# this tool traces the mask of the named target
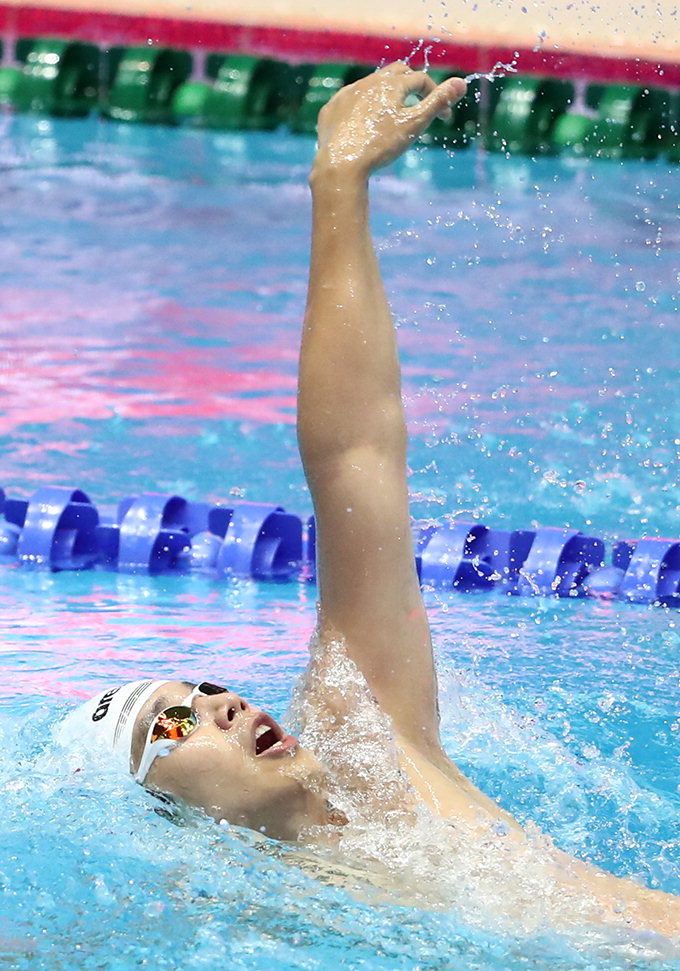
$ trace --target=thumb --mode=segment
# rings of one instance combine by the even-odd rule
[[[447,121],[451,116],[451,106],[461,99],[466,94],[467,86],[463,79],[455,77],[448,79],[441,83],[411,109],[414,116],[423,127],[427,127],[436,116]]]

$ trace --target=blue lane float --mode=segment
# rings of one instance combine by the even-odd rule
[[[614,550],[614,562],[622,574],[617,593],[623,599],[638,603],[657,603],[676,606],[680,605],[680,541],[662,539],[645,538],[635,541],[626,541],[617,544]]]
[[[0,558],[4,563],[59,571],[100,569],[129,574],[201,573],[216,577],[273,581],[316,580],[316,534],[313,516],[304,520],[279,505],[245,502],[222,506],[189,501],[179,495],[148,493],[125,497],[114,507],[97,508],[84,491],[73,487],[50,486],[38,489],[29,499],[10,498],[0,488]],[[423,588],[476,592],[492,590],[510,595],[606,598],[651,605],[680,607],[680,539],[644,538],[620,540],[613,545],[608,563],[604,540],[567,528],[546,527],[535,530],[499,530],[480,523],[459,521],[421,528],[414,523],[416,565]]]
[[[578,530],[547,527],[537,530],[532,541],[528,556],[521,571],[517,586],[517,593],[524,595],[537,595],[578,596],[584,592],[583,583],[587,576],[604,565],[605,546],[602,540],[584,535]]]
[[[513,531],[491,529],[479,523],[457,522],[451,525],[431,526],[416,534],[416,564],[422,586],[441,588],[454,588],[464,592],[495,587],[513,593],[517,591],[521,570],[530,552],[535,533],[523,530]]]
[[[96,532],[99,521],[98,511],[82,490],[57,487],[43,487],[35,492],[30,500],[11,500],[2,495],[4,521],[0,525],[0,547],[6,556],[14,557],[23,564],[48,567],[54,570],[69,569],[86,569],[95,565],[99,559]]]

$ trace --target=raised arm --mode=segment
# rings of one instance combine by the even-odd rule
[[[313,231],[309,293],[302,340],[299,377],[298,432],[300,449],[316,515],[320,637],[326,641],[341,638],[400,735],[425,752],[439,751],[436,685],[429,628],[416,575],[410,525],[406,471],[406,430],[400,392],[400,372],[394,328],[371,238],[368,211],[369,174],[397,158],[437,115],[447,116],[451,104],[465,93],[465,83],[454,78],[437,87],[428,76],[397,62],[342,90],[320,113],[318,150],[311,176],[313,199]],[[422,99],[413,106],[405,106],[405,99],[414,92]]]

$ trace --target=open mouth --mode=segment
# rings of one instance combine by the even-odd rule
[[[262,715],[257,720],[254,731],[255,756],[275,755],[291,751],[297,744],[297,739],[293,736],[287,734],[270,716]]]
[[[280,738],[273,728],[266,725],[260,725],[256,730],[255,743],[256,755],[259,755],[266,751],[278,742]]]

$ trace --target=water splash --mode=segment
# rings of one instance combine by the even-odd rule
[[[429,58],[434,46],[434,40],[426,41],[425,38],[420,38],[408,55],[403,58],[404,63],[412,67],[411,61],[415,59],[418,54],[422,52],[423,62],[423,66],[421,70],[428,72],[430,68]]]
[[[509,73],[517,73],[517,59],[513,59],[510,63],[497,62],[490,71],[485,73],[477,72],[468,75],[463,79],[467,83],[477,80],[483,80],[494,81],[495,79],[504,77]]]
[[[402,58],[403,62],[414,70],[421,70],[427,73],[431,69],[430,58],[436,44],[442,42],[436,38],[420,38],[415,43],[409,53]],[[520,52],[515,52],[513,60],[509,63],[498,62],[487,72],[476,72],[468,75],[463,79],[467,83],[481,79],[491,81],[503,77],[508,73],[517,73],[517,64]],[[423,66],[417,69],[412,63],[419,55],[423,57]],[[384,67],[388,62],[388,58],[382,58],[379,67]]]

